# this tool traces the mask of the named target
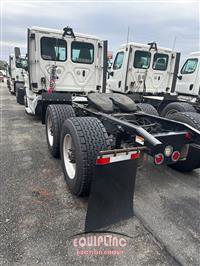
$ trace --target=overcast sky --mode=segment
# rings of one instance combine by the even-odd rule
[[[128,25],[130,28],[130,35],[129,40],[135,42],[146,43],[150,41],[155,41],[161,46],[172,48],[175,36],[176,40],[175,49],[181,52],[183,59],[189,52],[200,50],[199,35],[199,24],[200,18],[198,1],[183,1],[179,0],[169,1],[140,1],[132,3],[126,1],[110,2],[99,2],[90,1],[78,2],[50,1],[42,3],[38,1],[20,1],[16,0],[11,2],[8,0],[2,0],[2,36],[1,40],[2,54],[3,59],[8,59],[8,55],[13,52],[14,46],[20,46],[24,54],[26,50],[26,42],[27,28],[33,26],[37,26],[61,29],[65,26],[69,25],[77,32],[95,35],[101,38],[109,40],[109,49],[115,52],[119,45],[126,42]]]

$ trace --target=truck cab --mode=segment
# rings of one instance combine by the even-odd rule
[[[176,80],[176,76],[178,69],[180,54],[176,52],[171,49],[167,48],[158,47],[156,43],[154,42],[148,44],[144,44],[136,43],[131,42],[126,44],[121,45],[116,54],[113,64],[112,70],[109,78],[107,84],[107,90],[114,91],[122,93],[140,93],[148,95],[156,94],[156,95],[168,92],[173,88],[175,90]]]
[[[102,91],[106,86],[106,71],[105,64],[107,64],[107,42],[95,36],[78,33],[74,33],[71,28],[67,27],[62,30],[50,29],[37,27],[28,28],[28,51],[29,73],[29,85],[26,90],[26,112],[33,114],[38,114],[37,110],[42,100],[42,93],[47,92],[52,83],[51,77],[52,69],[56,69],[55,74],[56,75],[55,84],[52,95],[57,95],[54,93],[62,93],[63,97],[66,93],[76,96],[83,96],[92,91]]]
[[[191,96],[198,97],[200,93],[200,52],[192,52],[187,58],[181,67],[179,73],[179,80],[177,81],[176,90],[177,93],[180,94]]]
[[[9,68],[8,66],[9,74],[9,80],[8,84],[10,92],[13,94],[15,94],[18,87],[23,87],[25,83],[25,81],[27,77],[26,68],[27,70],[27,58],[23,55],[18,54],[14,53],[16,54],[11,54],[9,57]]]

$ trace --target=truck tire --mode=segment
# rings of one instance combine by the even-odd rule
[[[170,167],[178,171],[183,172],[190,172],[195,169],[200,167],[200,152],[192,146],[190,146],[189,149],[188,156],[186,160],[177,162],[177,163],[170,165]],[[192,112],[185,112],[181,113],[176,113],[172,114],[170,118],[177,121],[185,123],[191,126],[200,131],[200,114]]]
[[[141,103],[137,104],[137,106],[138,110],[151,115],[159,116],[158,112],[157,111],[151,104],[144,103]]]
[[[60,145],[62,168],[63,166],[64,177],[72,193],[78,196],[87,196],[90,192],[91,182],[95,174],[95,167],[97,155],[99,150],[106,150],[109,146],[109,142],[108,135],[105,128],[101,122],[97,118],[91,117],[77,117],[73,118],[67,119],[64,123],[62,127]]]
[[[69,105],[60,104],[57,104],[53,105],[49,105],[47,108],[45,117],[46,135],[49,150],[53,157],[57,158],[60,157],[60,134],[62,126],[65,120],[71,117],[75,117],[76,116],[73,108]]]
[[[24,103],[25,89],[22,87],[18,88],[16,90],[16,97],[17,103],[22,104],[20,105],[24,105]]]
[[[170,103],[166,106],[165,107],[162,111],[161,114],[162,117],[170,118],[171,115],[178,112],[196,112],[195,108],[190,104],[185,102],[172,102],[174,103]]]

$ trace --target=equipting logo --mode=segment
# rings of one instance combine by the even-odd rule
[[[118,237],[110,235],[100,235],[98,236],[91,236],[76,238],[73,239],[73,246],[79,249],[75,251],[77,255],[122,255],[124,252],[123,248],[127,246],[127,242],[126,238],[122,237]],[[90,249],[92,248],[99,248],[97,249]],[[118,248],[116,249],[109,249],[111,248]],[[133,238],[129,236],[128,236],[126,237]]]

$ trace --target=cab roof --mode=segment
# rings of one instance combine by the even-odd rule
[[[200,57],[200,51],[196,51],[198,52],[193,52],[189,54],[190,58],[192,56],[195,57],[193,56]]]
[[[30,30],[46,33],[53,33],[62,35],[63,34],[63,30],[54,29],[41,27],[34,26],[30,28]],[[74,35],[81,38],[85,38],[97,40],[102,40],[99,37],[91,35],[88,35],[80,33],[74,32]]]
[[[148,49],[150,48],[150,45],[146,44],[139,43],[133,42],[129,42],[124,44],[123,43],[120,47],[120,48],[124,48],[128,46],[126,45],[131,46],[133,46],[137,48],[141,48]],[[172,49],[158,46],[156,47],[160,50],[162,50],[168,52],[173,52],[173,51]]]

